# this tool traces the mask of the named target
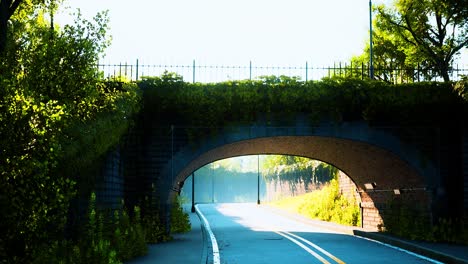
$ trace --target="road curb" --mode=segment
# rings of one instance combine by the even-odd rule
[[[203,247],[201,258],[201,264],[207,264],[208,262],[208,249],[210,248],[210,244],[208,240],[208,237],[206,233],[205,225],[203,224],[199,215],[197,211],[197,216],[200,220],[200,224],[202,232]]]
[[[203,249],[201,259],[201,264],[206,264],[210,263],[209,261],[208,254],[209,248],[211,252],[211,244],[208,237],[206,227],[202,218],[200,215],[199,210],[195,210],[195,214],[196,212],[198,219],[199,217],[201,227],[203,239]]]
[[[202,226],[203,240],[204,242],[201,264],[219,264],[220,260],[219,259],[219,251],[217,243],[213,233],[212,232],[206,219],[203,215],[199,210],[197,205],[195,205],[195,210],[200,220]],[[213,248],[216,247],[216,250]]]
[[[468,261],[457,257],[453,256],[431,249],[409,242],[396,238],[372,232],[368,232],[359,230],[353,230],[354,235],[363,237],[375,240],[413,252],[432,259],[446,263],[451,264],[468,264]]]

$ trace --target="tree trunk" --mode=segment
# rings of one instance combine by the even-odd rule
[[[7,29],[9,16],[8,16],[10,5],[11,7],[11,0],[0,0],[0,57],[2,57],[4,52],[5,52],[7,39],[7,34],[8,30]]]
[[[444,80],[444,82],[450,82],[449,69],[448,65],[444,65],[440,70],[440,73]]]
[[[435,60],[438,68],[436,70],[442,78],[443,78],[444,82],[450,82],[450,77],[449,73],[450,65],[445,60],[436,58]]]

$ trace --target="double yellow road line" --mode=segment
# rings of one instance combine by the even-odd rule
[[[286,238],[299,246],[319,260],[323,263],[326,264],[331,264],[329,261],[313,250],[310,248],[313,248],[325,255],[339,264],[345,264],[345,262],[344,262],[327,251],[315,244],[301,237],[289,232],[285,231],[273,231],[276,233]]]

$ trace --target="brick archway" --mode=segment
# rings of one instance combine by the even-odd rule
[[[395,154],[382,148],[364,142],[337,138],[317,136],[278,136],[276,137],[267,137],[244,140],[228,144],[206,151],[190,162],[179,171],[175,178],[175,183],[185,180],[192,172],[205,165],[218,160],[236,156],[263,154],[277,154],[301,156],[323,161],[336,167],[348,175],[355,183],[361,198],[363,210],[363,220],[364,228],[371,229],[376,229],[380,226],[385,224],[385,219],[391,212],[387,210],[388,204],[396,198],[406,204],[418,204],[421,210],[428,213],[430,209],[431,198],[427,191],[427,184],[414,168]],[[169,193],[168,202],[172,200],[175,193]],[[372,190],[367,185],[372,184]]]

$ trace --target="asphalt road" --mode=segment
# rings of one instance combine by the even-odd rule
[[[270,264],[279,263],[283,264],[318,263],[440,263],[430,259],[373,241],[346,234],[338,233],[305,223],[275,212],[267,207],[250,204],[199,204],[198,209],[207,220],[216,239],[219,250],[220,263],[235,264],[263,263]]]

